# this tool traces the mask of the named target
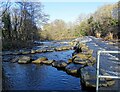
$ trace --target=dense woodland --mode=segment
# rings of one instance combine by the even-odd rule
[[[120,36],[120,32],[118,30],[119,22],[120,20],[118,12],[119,12],[120,8],[118,7],[120,3],[111,4],[109,5],[105,5],[99,8],[92,14],[87,15],[85,16],[82,14],[80,14],[74,23],[70,22],[69,23],[65,23],[65,21],[60,19],[57,19],[50,23],[46,22],[49,20],[49,15],[48,15],[44,13],[42,4],[37,2],[38,3],[32,2],[1,2],[0,5],[0,27],[2,42],[3,49],[22,48],[20,47],[32,46],[33,42],[36,40],[57,40],[72,39],[77,37],[86,36],[92,36],[101,37],[105,39],[106,40],[120,39],[119,34]]]

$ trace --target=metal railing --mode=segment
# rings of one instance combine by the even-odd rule
[[[99,75],[100,62],[100,54],[103,53],[120,53],[120,51],[98,51],[97,54],[97,72],[96,79],[97,77],[96,86],[96,91],[98,91],[99,83],[99,78],[109,78],[120,79],[120,77],[118,76],[107,76]]]

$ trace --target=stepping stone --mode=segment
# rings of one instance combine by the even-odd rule
[[[32,52],[28,51],[22,51],[21,54],[30,54]]]
[[[53,63],[54,62],[56,61],[54,60],[46,60],[41,62],[44,64],[49,65]]]
[[[45,57],[41,57],[36,60],[32,61],[32,63],[37,64],[39,64],[43,62],[44,61],[49,60]]]
[[[89,58],[93,55],[87,55],[80,53],[79,53],[75,55],[74,54],[73,59],[77,57],[83,59],[84,60]]]
[[[86,59],[82,59],[78,57],[75,57],[73,60],[74,63],[78,64],[87,65],[87,62],[90,61]]]
[[[19,64],[26,64],[31,62],[30,59],[30,57],[28,56],[21,56],[18,61]]]
[[[65,61],[61,60],[57,61],[54,61],[52,64],[53,67],[60,68],[64,68],[68,65],[67,64]]]
[[[68,62],[66,63],[72,63],[72,58],[68,59]]]
[[[31,54],[35,54],[36,52],[36,50],[31,50]]]
[[[66,72],[69,74],[78,74],[79,69],[84,67],[84,65],[77,64],[71,63],[69,64],[65,67]]]

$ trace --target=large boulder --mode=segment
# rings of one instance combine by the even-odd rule
[[[18,61],[19,64],[24,64],[32,62],[30,60],[32,59],[28,56],[21,56]]]
[[[32,61],[32,63],[37,64],[39,64],[43,62],[44,61],[49,60],[45,57],[41,57],[36,60]]]
[[[65,67],[66,72],[69,74],[76,74],[74,75],[78,74],[79,69],[84,67],[84,65],[77,64],[71,63],[69,64]]]
[[[61,60],[57,61],[54,61],[52,64],[53,67],[60,68],[64,68],[68,65],[67,64],[65,61]]]
[[[56,61],[54,60],[46,60],[41,62],[44,64],[49,65],[53,63],[54,62]]]
[[[81,74],[80,78],[81,76],[81,82],[82,86],[83,86],[87,88],[95,88],[96,86],[96,68],[95,68],[91,66],[86,66],[88,67],[85,67],[80,70],[80,76]],[[99,85],[100,87],[104,87],[111,86],[115,83],[115,81],[111,79],[111,81],[109,78],[109,82],[106,78],[100,78]],[[107,74],[105,72],[101,71],[100,72],[101,75]]]

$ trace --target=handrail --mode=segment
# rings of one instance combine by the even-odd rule
[[[99,83],[99,78],[111,78],[120,79],[120,77],[116,76],[107,76],[99,75],[99,71],[100,65],[99,66],[100,60],[100,54],[103,53],[120,53],[120,51],[103,51],[99,50],[97,53],[97,74],[96,79],[97,77],[96,86],[96,91],[98,91]]]

